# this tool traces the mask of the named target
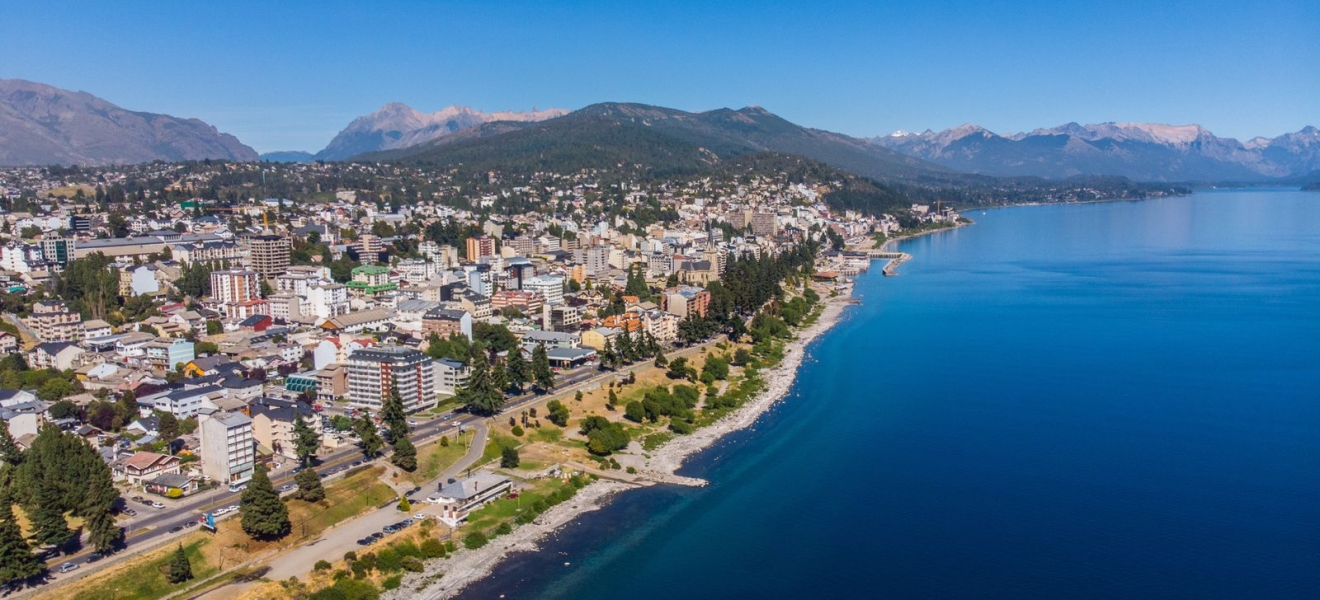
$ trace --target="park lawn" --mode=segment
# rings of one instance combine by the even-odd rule
[[[212,541],[206,536],[194,536],[193,540],[183,545],[192,567],[193,579],[176,585],[168,582],[165,576],[166,566],[172,558],[176,546],[169,545],[148,555],[133,559],[108,578],[94,577],[78,584],[83,590],[70,597],[74,600],[100,600],[110,597],[120,600],[153,600],[191,587],[218,572],[219,568],[204,557],[203,548]]]
[[[545,421],[540,428],[535,428],[531,429],[528,438],[530,442],[542,442],[554,444],[560,441],[563,436],[563,429]]]
[[[489,504],[470,514],[463,528],[463,532],[481,531],[487,533],[503,522],[510,521],[522,510],[528,510],[536,500],[547,498],[556,491],[569,485],[568,481],[558,478],[546,478],[529,482],[528,486],[519,491],[519,498],[511,499],[504,497]]]
[[[288,501],[293,536],[303,539],[316,536],[331,526],[396,497],[392,489],[378,480],[383,468],[375,467],[351,475],[342,480],[326,486],[326,500],[321,503],[311,504],[298,500]]]
[[[465,454],[467,450],[464,445],[452,440],[449,445],[445,446],[437,442],[428,445],[420,453],[417,470],[407,476],[415,484],[419,485],[432,480],[440,475],[444,470],[457,463]]]
[[[492,430],[483,454],[483,460],[487,462],[492,461],[497,461],[501,458],[504,447],[512,447],[516,448],[523,443],[517,439]]]

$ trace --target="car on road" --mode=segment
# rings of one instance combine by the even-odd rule
[[[105,557],[102,553],[98,552],[93,552],[95,553],[90,554],[85,562],[86,564],[90,564],[100,560]]]
[[[59,573],[66,573],[70,572],[79,568],[79,565],[77,563],[69,562],[60,566],[58,570]]]
[[[168,533],[177,533],[184,530],[184,527],[181,525],[176,525],[168,530]]]
[[[365,537],[360,539],[356,540],[356,543],[361,546],[369,545],[377,541],[371,537]]]
[[[156,501],[152,501],[148,503],[152,508],[161,509],[165,508],[165,505],[163,503]]]
[[[280,492],[286,492],[290,491],[294,489],[294,484],[286,484],[279,487],[278,490]]]
[[[137,515],[137,511],[133,509],[129,508],[125,508],[120,512],[128,516],[135,516]]]
[[[434,516],[423,513],[418,513],[413,515],[413,519],[419,521],[429,519]]]
[[[199,522],[197,521],[189,521],[183,524],[185,528],[189,528],[197,526]]]
[[[411,426],[416,426],[418,423],[416,419],[409,419],[406,423]]]
[[[368,537],[374,541],[382,539],[384,536],[384,534],[380,532],[374,532],[368,536]]]
[[[357,467],[363,464],[363,461],[360,460],[352,462],[349,466],[351,467],[349,468],[356,467]]]
[[[246,490],[248,484],[243,484],[239,485],[235,484],[231,484],[228,488],[228,491],[232,493],[239,492]]]
[[[143,501],[144,499],[141,495],[136,495],[131,498],[131,500],[139,502]]]

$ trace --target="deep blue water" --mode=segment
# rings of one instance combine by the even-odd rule
[[[656,488],[630,492],[565,528],[538,553],[520,555],[465,593],[464,598],[670,599],[675,598],[986,598],[1031,599],[1116,598],[1320,598],[1320,194],[1282,191],[1232,191],[1142,202],[1016,208],[972,214],[978,225],[905,242],[901,247],[916,258],[886,279],[876,269],[859,279],[856,292],[865,304],[850,308],[845,321],[817,342],[790,398],[757,423],[691,460],[684,473],[710,479],[707,489]]]

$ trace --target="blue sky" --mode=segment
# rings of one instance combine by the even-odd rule
[[[454,103],[482,109],[577,108],[599,101],[632,101],[696,110],[757,104],[803,125],[868,136],[904,129],[941,129],[971,121],[1003,134],[1076,121],[1198,122],[1222,136],[1272,136],[1320,123],[1320,1],[1272,2],[1068,2],[673,2],[596,2],[510,3],[448,2],[223,2],[201,3],[8,2],[0,23],[0,78],[22,78],[93,93],[126,108],[202,118],[261,151],[284,149],[318,150],[353,118],[395,100],[429,112]]]

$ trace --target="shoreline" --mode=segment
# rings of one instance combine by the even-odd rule
[[[603,508],[615,494],[643,486],[601,479],[582,488],[568,501],[553,507],[532,523],[517,527],[509,534],[495,538],[484,547],[474,550],[462,549],[447,560],[434,563],[438,568],[408,575],[399,588],[383,594],[382,598],[403,599],[445,600],[455,596],[469,585],[490,575],[496,566],[515,552],[536,551],[538,542],[579,516]],[[786,396],[795,382],[809,345],[839,322],[841,315],[852,299],[851,291],[821,301],[822,310],[816,322],[797,333],[796,338],[784,345],[784,358],[769,376],[763,389],[744,405],[712,424],[688,435],[675,438],[651,453],[640,473],[650,479],[669,482],[682,481],[689,485],[705,485],[704,480],[680,477],[676,473],[690,456],[708,448],[724,436],[750,426],[763,414]],[[439,581],[426,582],[440,574]]]

